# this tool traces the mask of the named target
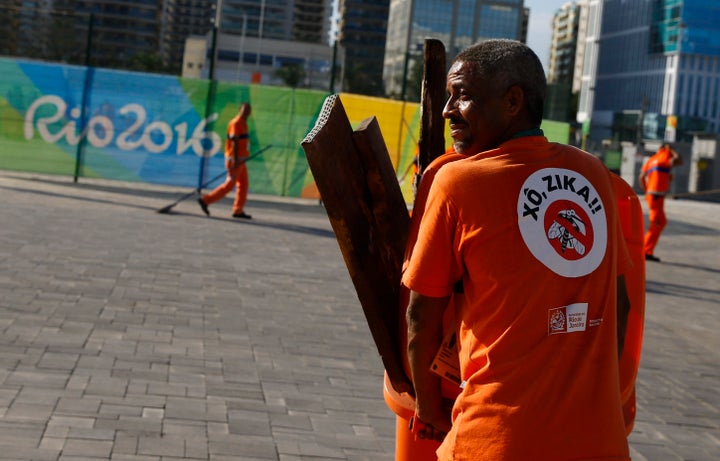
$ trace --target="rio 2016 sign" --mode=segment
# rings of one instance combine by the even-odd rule
[[[90,145],[97,148],[104,148],[114,142],[117,148],[126,151],[142,149],[155,154],[166,152],[176,140],[175,154],[181,155],[190,149],[197,155],[211,157],[221,150],[222,144],[220,137],[216,132],[206,131],[207,125],[219,118],[216,112],[197,124],[188,138],[188,122],[183,122],[172,127],[166,122],[157,120],[146,124],[148,120],[147,112],[143,106],[133,103],[122,106],[117,113],[122,116],[129,116],[135,120],[115,136],[115,127],[112,119],[105,115],[95,115],[90,118],[82,132],[78,133],[77,122],[81,117],[81,110],[76,107],[70,110],[69,114],[71,118],[65,125],[54,131],[51,127],[65,119],[68,107],[67,103],[57,95],[45,95],[35,100],[29,107],[25,115],[24,126],[24,135],[26,140],[32,139],[35,129],[43,140],[53,144],[63,139],[68,145],[76,146],[84,136]],[[47,113],[47,105],[55,112],[50,115],[36,116],[41,108]]]

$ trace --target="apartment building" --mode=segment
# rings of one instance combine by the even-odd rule
[[[563,4],[560,9],[555,12],[552,23],[552,35],[548,68],[548,88],[544,116],[548,119],[566,122],[574,120],[576,109],[576,94],[579,90],[579,71],[576,79],[576,62],[584,50],[584,42],[581,38],[580,32],[586,30],[586,26],[581,21],[583,17],[581,13],[582,9],[580,3],[574,1]]]
[[[384,96],[383,75],[383,62],[385,50],[389,8],[389,0],[340,0],[340,16],[338,40],[343,57],[342,87],[343,91],[374,96]]]
[[[578,39],[578,34],[580,15],[580,6],[575,2],[570,2],[565,4],[554,14],[552,25],[552,34],[550,54],[548,69],[548,83],[561,83],[572,84],[575,67],[575,58]]]
[[[588,0],[588,27],[577,121],[590,126],[590,139],[599,140],[617,138],[624,131],[633,133],[633,124],[641,126],[643,138],[673,141],[690,141],[696,132],[716,133],[720,131],[720,10],[720,2],[715,0]]]
[[[450,61],[459,51],[480,40],[491,38],[507,38],[526,41],[527,13],[522,0],[391,0],[390,5],[383,77],[387,93],[405,100],[408,95],[402,93],[410,74],[416,69],[422,59],[423,47],[426,38],[440,39],[444,44]]]

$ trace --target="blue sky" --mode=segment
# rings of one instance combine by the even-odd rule
[[[569,0],[524,0],[524,6],[530,9],[530,16],[527,43],[538,56],[546,69],[548,64],[551,39],[551,25],[553,16],[556,11],[560,9],[562,5],[569,2]]]

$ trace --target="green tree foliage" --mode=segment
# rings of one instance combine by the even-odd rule
[[[306,73],[303,67],[299,64],[287,64],[276,70],[274,74],[277,78],[281,79],[286,86],[293,88],[297,88],[306,77]]]
[[[144,72],[157,73],[163,73],[167,71],[166,67],[163,63],[161,58],[157,54],[151,53],[138,53],[131,57],[127,65],[128,70],[132,70]]]
[[[411,60],[407,79],[405,95],[405,100],[408,101],[418,102],[421,100],[422,90],[422,81],[424,69],[423,68],[423,61],[422,56],[420,58]]]
[[[384,89],[382,79],[368,71],[365,65],[361,64],[357,64],[345,71],[343,89],[348,92],[358,94],[372,96],[384,96]]]

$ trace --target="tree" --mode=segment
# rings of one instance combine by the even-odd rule
[[[128,63],[128,69],[131,70],[147,72],[162,72],[166,70],[166,68],[161,59],[157,54],[140,52],[131,57]]]
[[[304,79],[305,79],[306,73],[303,67],[299,64],[294,63],[284,65],[275,71],[274,75],[283,81],[286,86],[293,88],[297,88]]]
[[[390,98],[395,99],[401,99],[407,101],[419,102],[421,100],[423,75],[424,69],[424,59],[422,55],[413,57],[408,55],[406,64],[408,68],[403,89],[403,78],[399,75],[395,76],[394,82],[396,90],[386,95]]]
[[[411,67],[406,80],[405,100],[409,101],[420,102],[422,91],[422,83],[424,68],[424,63],[423,58],[421,55],[420,58],[411,60],[412,67]]]
[[[361,63],[357,63],[345,73],[344,80],[344,90],[352,93],[373,96],[382,96],[384,92],[382,78],[375,75],[368,70],[367,66]]]

